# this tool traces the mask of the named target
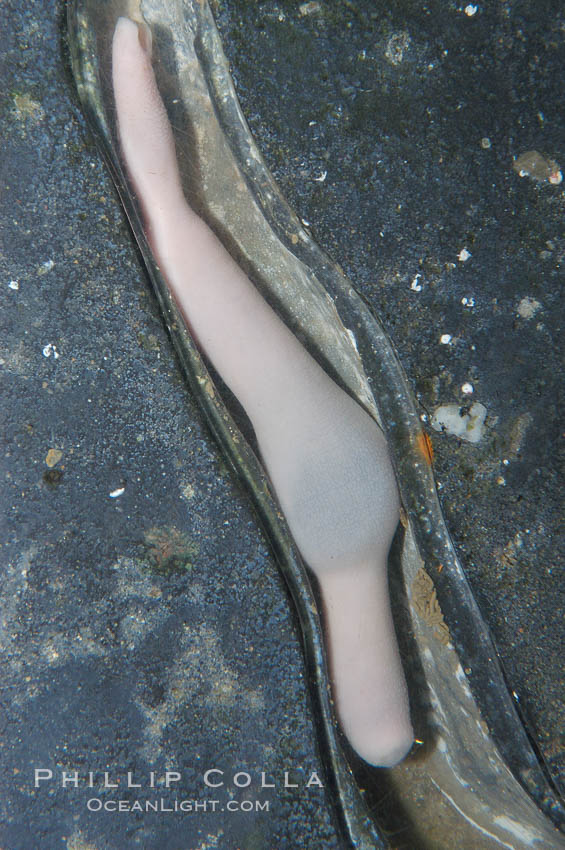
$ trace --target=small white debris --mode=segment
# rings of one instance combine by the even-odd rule
[[[440,343],[444,345],[448,345],[450,344],[452,340],[452,336],[450,334],[446,333],[441,335],[440,339]]]
[[[402,62],[405,54],[409,47],[411,41],[410,36],[406,31],[401,31],[392,34],[388,40],[385,50],[385,57],[392,65],[397,66]]]
[[[314,181],[317,182],[323,183],[326,179],[328,173],[327,170],[325,171],[323,171],[320,177],[314,178]]]
[[[467,412],[462,412],[462,408],[457,404],[448,404],[442,405],[435,410],[431,422],[432,427],[437,431],[444,431],[449,434],[460,438],[472,443],[478,443],[484,434],[484,424],[487,413],[486,407],[476,401]]]
[[[19,281],[15,280],[10,280],[9,285],[8,283],[9,288],[16,291],[19,290]]]
[[[188,501],[192,500],[195,495],[195,488],[189,483],[181,488],[181,494],[184,499]]]
[[[464,394],[469,395],[473,394],[474,390],[473,386],[470,382],[466,382],[461,386],[461,390]]]
[[[109,493],[109,497],[113,499],[117,498],[122,495],[125,491],[125,487],[121,487],[114,490]]]
[[[468,251],[466,247],[465,247],[458,253],[457,257],[460,262],[465,262],[472,256],[470,252]]]
[[[482,149],[487,150],[491,148],[491,141],[488,137],[485,137],[481,138],[481,145]]]
[[[316,13],[321,11],[321,7],[320,3],[315,0],[312,0],[312,2],[308,2],[302,3],[299,7],[299,13],[301,16],[305,16]]]
[[[57,350],[55,344],[49,343],[43,347],[42,352],[44,357],[48,358],[52,356],[55,360],[59,358],[59,354]]]
[[[562,173],[556,161],[546,157],[538,151],[533,150],[524,152],[513,161],[512,167],[517,172],[520,177],[529,177],[536,181],[542,182],[546,180],[553,185],[557,185],[561,183],[563,178]]]
[[[475,306],[475,299],[472,297],[464,297],[461,299],[461,303],[464,307],[471,308]]]
[[[541,303],[535,299],[529,296],[522,298],[518,305],[517,310],[519,316],[527,320],[532,318],[542,307]]]
[[[478,10],[478,6],[476,5],[469,4],[465,7],[464,11],[467,16],[470,17],[474,16]]]
[[[423,276],[419,273],[417,273],[413,279],[411,283],[411,290],[418,292],[422,291],[422,284],[418,283],[419,279]]]
[[[46,261],[38,268],[37,273],[40,276],[45,274],[52,270],[55,264],[54,260],[50,259]]]

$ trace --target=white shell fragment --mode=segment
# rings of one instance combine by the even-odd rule
[[[55,345],[51,343],[49,343],[43,347],[42,352],[44,357],[48,358],[52,356],[55,360],[59,358],[59,354]]]
[[[299,12],[300,16],[306,16],[311,15],[317,13],[321,11],[321,7],[320,3],[315,0],[312,0],[312,2],[308,2],[302,3],[299,7]]]
[[[550,184],[557,185],[561,183],[563,178],[559,165],[552,159],[547,158],[538,151],[533,150],[525,152],[518,156],[513,163],[513,168],[520,177],[529,177],[535,181],[542,182],[547,180]]]
[[[422,284],[418,282],[422,276],[420,273],[417,273],[413,279],[411,283],[411,290],[418,292],[422,291]]]
[[[444,431],[451,435],[475,444],[480,441],[484,433],[487,410],[483,404],[476,401],[466,413],[458,404],[447,404],[439,406],[434,412],[431,422],[432,427],[437,431]]]
[[[41,264],[41,265],[37,270],[37,276],[41,276],[47,273],[53,269],[55,265],[54,259],[49,259]]]
[[[520,317],[527,320],[532,318],[541,308],[541,303],[534,298],[527,296],[522,298],[517,307],[517,312]]]

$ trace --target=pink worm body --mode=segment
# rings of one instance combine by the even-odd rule
[[[118,20],[113,39],[113,82],[120,142],[126,167],[141,204],[149,243],[178,305],[197,342],[243,406],[253,426],[263,460],[292,533],[304,559],[317,576],[325,607],[330,666],[336,707],[345,734],[361,756],[373,765],[392,766],[408,752],[413,740],[406,686],[393,628],[387,587],[386,560],[399,515],[398,494],[384,436],[372,418],[330,379],[267,304],[208,227],[187,204],[183,194],[172,132],[153,74],[147,32],[127,17]]]

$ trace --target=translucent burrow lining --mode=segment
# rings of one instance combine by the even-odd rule
[[[325,596],[334,698],[346,732],[356,749],[375,763],[393,763],[406,747],[407,725],[400,730],[398,750],[385,754],[382,742],[365,750],[367,718],[360,719],[360,737],[353,734],[344,706],[351,688],[352,649],[346,620],[332,626],[331,599],[343,599],[357,582],[350,607],[365,594],[366,564],[377,548],[382,561],[395,525],[395,486],[372,488],[374,478],[388,480],[387,453],[379,424],[384,429],[402,500],[402,528],[396,536],[390,560],[393,606],[416,734],[423,744],[417,753],[389,771],[375,771],[362,779],[393,793],[404,818],[411,821],[420,846],[529,847],[559,841],[550,822],[530,799],[558,822],[562,810],[523,729],[505,685],[492,644],[449,539],[437,501],[426,445],[402,370],[382,329],[350,284],[310,238],[286,204],[263,163],[239,109],[212,16],[205,3],[75,2],[68,11],[73,68],[84,111],[113,175],[188,380],[226,457],[247,486],[299,611],[322,752],[344,832],[357,847],[386,846],[385,831],[369,816],[345,758],[328,689],[326,654],[318,609]],[[200,313],[210,319],[202,323],[181,299],[172,257],[194,253],[186,237],[170,240],[171,221],[184,218],[203,261],[191,271],[195,279],[214,284],[210,256],[222,242],[225,273],[239,281],[260,315],[274,315],[297,353],[298,373],[324,374],[319,381],[299,380],[286,407],[288,421],[281,424],[284,407],[273,412],[274,384],[265,378],[261,392],[248,394],[246,363],[229,373],[233,355],[224,364],[213,339],[238,333],[232,304],[226,318],[222,292],[215,293],[214,313],[204,297]],[[285,471],[302,467],[305,460],[272,460],[286,432],[293,449],[303,441],[303,429],[288,431],[298,418],[335,459],[342,457],[347,498],[332,505],[337,515],[347,503],[357,517],[356,485],[370,495],[389,529],[357,550],[346,581],[340,571],[315,564],[326,529],[321,525],[312,548],[300,525],[304,504],[320,501],[320,492],[336,490],[336,478],[325,479],[313,495],[285,478]],[[153,83],[174,134],[173,159],[163,160],[158,182],[151,179],[164,140],[158,129],[146,165],[135,144],[129,152],[125,128],[130,120],[135,133],[150,137],[152,122],[136,124],[144,115],[134,97],[116,81],[116,69],[124,56],[134,62],[132,73],[146,74],[145,92]],[[241,432],[231,416],[224,383],[210,375],[203,353],[242,402],[254,427]],[[275,358],[271,328],[262,339],[260,329],[249,363]],[[362,451],[344,454],[352,430],[368,434]],[[402,674],[397,670],[391,680],[397,707],[402,705]],[[376,634],[370,606],[363,617],[372,638]],[[345,421],[343,433],[326,424],[340,418]],[[115,45],[119,30],[136,38]],[[321,560],[326,564],[334,557],[336,540]],[[317,576],[314,586],[299,549]],[[374,619],[381,625],[387,614],[386,604]],[[327,405],[324,423],[312,413]],[[191,299],[199,299],[199,288],[192,288]],[[127,53],[136,42],[139,56]],[[170,242],[160,241],[160,227]]]

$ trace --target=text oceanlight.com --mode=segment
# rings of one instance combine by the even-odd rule
[[[113,799],[105,800],[99,797],[93,797],[88,800],[86,805],[89,811],[94,812],[104,811],[121,813],[134,812],[146,812],[173,813],[177,812],[190,813],[217,812],[268,812],[270,808],[270,800],[229,800],[223,803],[219,800],[214,799],[198,800],[184,799],[180,800],[176,799],[170,800],[162,798],[155,800],[117,800]]]

